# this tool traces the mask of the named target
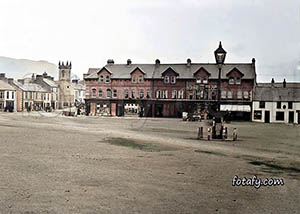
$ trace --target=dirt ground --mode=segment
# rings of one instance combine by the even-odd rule
[[[300,213],[300,126],[277,124],[263,124],[244,122],[227,124],[230,129],[234,127],[238,128],[238,141],[200,141],[196,139],[199,122],[185,122],[179,119],[135,118],[111,118],[85,117],[69,118],[53,114],[23,113],[0,113],[0,213],[123,213]],[[234,175],[241,177],[251,178],[255,175],[259,178],[284,178],[284,186],[273,186],[256,188],[252,186],[231,186]]]

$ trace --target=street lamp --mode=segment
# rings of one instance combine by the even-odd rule
[[[217,86],[218,94],[217,99],[218,112],[220,112],[220,108],[221,92],[221,74],[222,66],[224,63],[226,55],[226,52],[222,47],[221,41],[220,40],[219,46],[215,51],[214,53],[216,61],[216,63],[218,66],[219,71],[218,76],[218,82]]]

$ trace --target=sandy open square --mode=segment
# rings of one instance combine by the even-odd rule
[[[0,113],[0,213],[25,213],[29,214],[40,213],[297,213],[300,209],[300,126],[243,122],[233,122],[227,126],[238,128],[238,141],[202,141],[196,140],[199,122],[185,122],[179,119],[137,118],[111,118],[85,117],[69,118],[53,114],[25,113]],[[252,186],[231,186],[234,175],[241,177],[251,178],[255,175],[259,178],[284,178],[284,186],[273,186],[256,188]]]

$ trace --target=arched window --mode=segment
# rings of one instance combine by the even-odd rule
[[[103,92],[101,88],[100,90],[99,88],[98,93],[99,98],[102,98],[103,94]]]
[[[239,90],[237,93],[237,99],[242,99],[242,91]]]
[[[92,89],[92,97],[96,97],[96,89]]]
[[[106,92],[106,96],[107,98],[111,98],[111,89],[107,89]]]
[[[125,89],[124,94],[124,98],[127,99],[129,98],[129,90],[127,89]]]
[[[130,92],[132,92],[131,96],[134,100],[135,96],[135,90],[133,88],[132,91]]]
[[[140,95],[140,99],[143,99],[144,97],[144,91],[145,90],[141,89],[139,95]]]
[[[172,93],[172,99],[176,99],[177,97],[177,90],[173,90]]]
[[[158,90],[156,92],[156,98],[160,99],[161,97],[161,92],[162,91]]]
[[[232,91],[228,91],[227,93],[227,97],[228,99],[232,99]]]

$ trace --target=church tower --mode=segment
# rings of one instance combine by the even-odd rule
[[[63,61],[61,63],[60,60],[58,65],[59,67],[59,81],[65,81],[70,82],[71,80],[71,70],[72,66],[71,61],[69,62],[67,61],[65,65]]]

